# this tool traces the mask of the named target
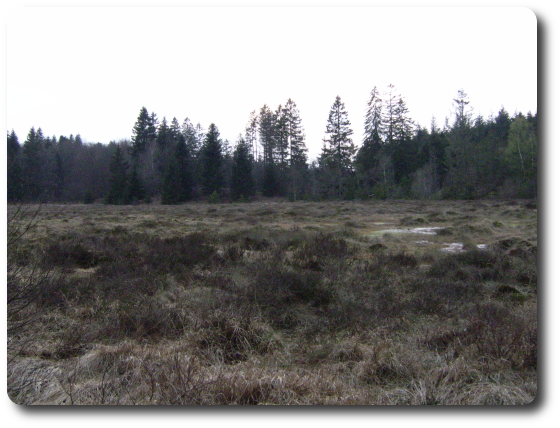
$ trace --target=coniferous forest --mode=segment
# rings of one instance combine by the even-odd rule
[[[46,136],[41,128],[32,127],[24,141],[12,131],[8,133],[8,201],[74,202],[120,204],[159,201],[163,204],[176,204],[193,200],[228,201],[251,201],[255,196],[284,197],[291,200],[422,199],[537,198],[537,113],[509,113],[502,108],[495,117],[475,117],[466,93],[461,89],[453,100],[454,112],[440,128],[433,118],[430,130],[419,126],[411,119],[405,100],[391,84],[382,92],[374,87],[370,94],[361,131],[356,124],[351,124],[343,100],[337,96],[328,113],[322,149],[317,159],[310,161],[307,153],[304,124],[296,104],[292,99],[274,109],[266,105],[250,113],[245,129],[234,143],[222,138],[217,124],[212,123],[206,128],[189,120],[158,118],[156,113],[142,107],[128,139],[103,144],[84,142],[79,134],[67,136]]]

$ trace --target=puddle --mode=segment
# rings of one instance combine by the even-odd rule
[[[461,252],[464,251],[463,248],[463,244],[461,243],[446,243],[447,247],[441,249],[441,251],[453,253]],[[477,247],[479,249],[486,249],[488,245],[484,244],[478,244]]]
[[[441,251],[453,253],[460,252],[464,251],[463,250],[463,244],[461,243],[446,243],[447,247],[442,248]]]
[[[385,234],[409,234],[432,235],[437,235],[438,230],[444,229],[446,227],[420,227],[418,228],[399,228],[380,230],[371,232],[369,236],[381,236]],[[443,243],[444,247],[439,250],[450,253],[455,253],[464,252],[463,243]],[[434,244],[433,242],[426,240],[422,240],[418,241],[414,241],[414,244],[421,246],[425,246]],[[487,244],[478,244],[477,248],[482,250],[487,249]],[[375,223],[379,225],[384,223]]]
[[[423,234],[430,235],[435,235],[437,234],[437,230],[443,229],[443,227],[432,227],[428,228],[420,228],[410,229],[410,232],[413,233]]]
[[[396,228],[394,229],[388,229],[376,231],[372,232],[371,235],[382,235],[386,233],[397,234],[402,233],[406,234],[407,233],[411,233],[427,235],[436,235],[438,230],[443,229],[443,227],[425,227],[421,228],[399,229]]]

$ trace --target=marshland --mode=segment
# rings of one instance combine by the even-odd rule
[[[424,201],[366,201],[288,202],[279,198],[246,203],[192,203],[170,206],[154,204],[125,205],[83,204],[8,205],[8,395],[18,404],[252,404],[412,404],[424,405],[529,404],[537,395],[537,203],[532,200]]]

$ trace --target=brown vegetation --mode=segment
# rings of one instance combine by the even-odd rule
[[[29,404],[527,404],[535,398],[537,387],[537,209],[533,203],[424,201],[292,203],[277,201],[246,204],[191,204],[168,207],[155,205],[127,206],[75,205],[41,207],[36,222],[33,207],[8,207],[9,230],[14,238],[8,242],[8,394],[15,403]],[[464,244],[460,252],[440,251],[451,242]],[[428,235],[401,231],[417,227],[436,229]]]

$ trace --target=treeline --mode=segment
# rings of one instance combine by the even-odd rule
[[[364,120],[364,134],[359,148],[353,141],[353,130],[344,104],[338,95],[329,112],[323,146],[318,159],[309,162],[301,117],[295,102],[291,100],[273,110],[266,105],[251,113],[244,133],[240,134],[234,144],[221,137],[217,126],[213,122],[207,129],[186,119],[181,123],[174,117],[169,124],[165,116],[161,121],[144,107],[140,111],[130,139],[104,144],[83,143],[80,135],[46,137],[40,128],[32,128],[22,145],[13,130],[7,136],[7,197],[9,202],[28,201],[44,201],[125,204],[159,200],[163,204],[176,204],[191,200],[230,201],[248,201],[258,196],[283,197],[293,200],[414,198],[418,199],[537,198],[537,115],[517,113],[512,117],[502,108],[494,118],[474,117],[466,94],[461,89],[454,101],[454,114],[440,129],[433,119],[430,129],[421,128],[411,119],[404,99],[390,84],[382,95],[376,87],[371,91]]]

